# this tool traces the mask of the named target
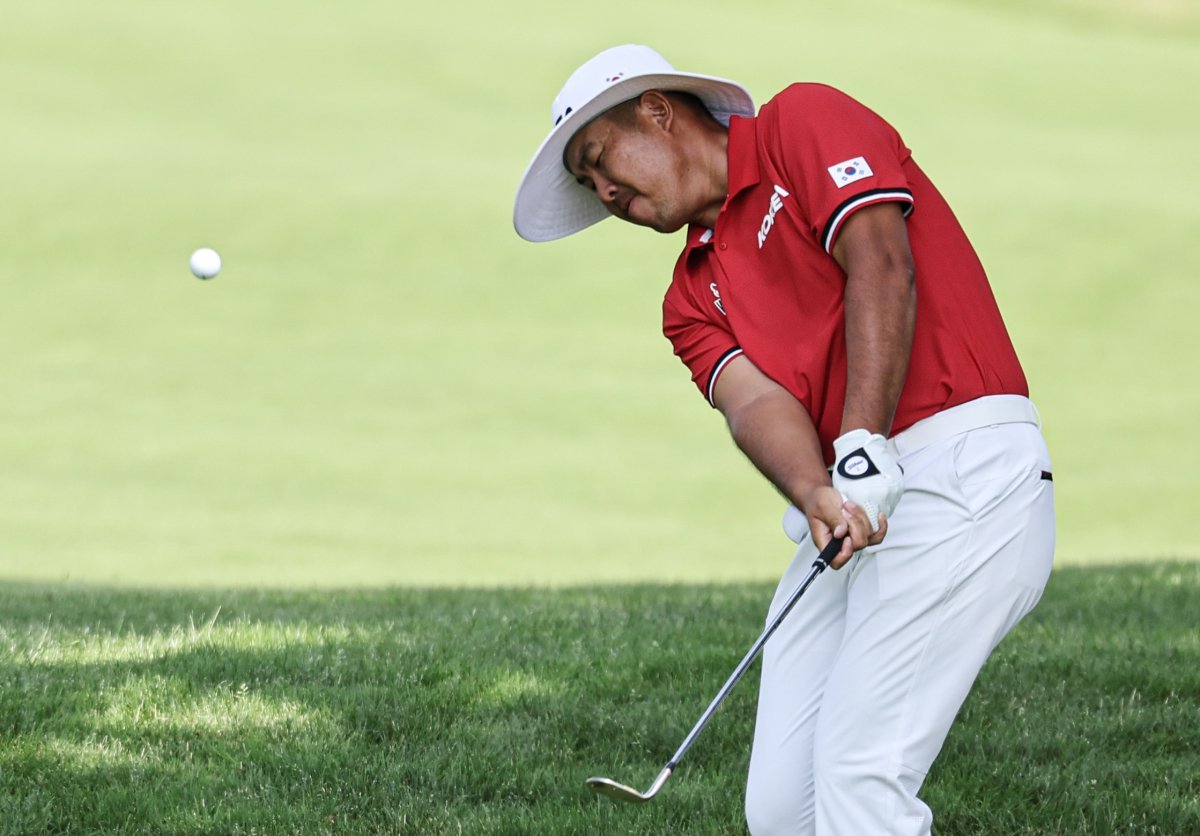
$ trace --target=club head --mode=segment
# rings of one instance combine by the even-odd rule
[[[611,779],[602,777],[591,777],[586,780],[586,784],[592,791],[626,803],[642,804],[647,802],[655,796],[670,776],[672,769],[668,767],[663,769],[645,793],[640,792],[630,786],[619,783]]]
[[[589,777],[586,782],[587,786],[594,792],[623,802],[639,804],[649,801],[652,796],[642,794],[633,788],[604,777]]]

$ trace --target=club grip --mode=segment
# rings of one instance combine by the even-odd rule
[[[830,563],[836,556],[842,547],[845,537],[834,537],[821,551],[814,562],[814,566],[819,566],[823,569],[828,568]]]

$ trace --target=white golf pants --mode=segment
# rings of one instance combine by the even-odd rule
[[[903,433],[894,441],[904,470],[905,492],[890,522],[885,542],[858,555],[839,571],[826,571],[812,585],[764,649],[759,704],[746,796],[746,818],[753,836],[870,836],[931,833],[932,811],[916,796],[984,662],[997,644],[1038,601],[1050,574],[1054,544],[1054,509],[1049,457],[1037,424],[1029,422],[980,425],[976,401],[974,428],[961,433],[962,409],[955,424],[951,409],[921,423],[913,434]],[[816,550],[806,534],[778,589],[772,614],[811,567]],[[1036,413],[1026,399],[982,399],[1009,410],[1020,400],[1036,420]]]

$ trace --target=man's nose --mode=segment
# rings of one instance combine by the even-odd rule
[[[616,199],[618,192],[618,188],[616,184],[597,174],[593,180],[597,196],[603,203],[608,204],[612,203]]]

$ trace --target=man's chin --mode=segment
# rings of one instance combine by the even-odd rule
[[[670,234],[676,232],[686,224],[679,221],[657,218],[645,219],[625,218],[626,221],[632,224],[650,229],[663,234]]]
[[[670,222],[664,223],[660,222],[652,227],[658,232],[664,234],[672,234],[678,231],[686,225],[682,222]]]

